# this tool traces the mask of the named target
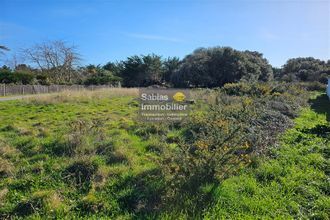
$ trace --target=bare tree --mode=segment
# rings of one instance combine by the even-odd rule
[[[58,41],[45,42],[40,44],[37,44],[30,48],[23,50],[23,54],[27,59],[38,67],[43,73],[48,75],[54,82],[59,83],[68,82],[72,82],[75,72],[75,68],[78,64],[80,60],[80,56],[77,52],[75,46],[69,46],[63,41],[58,40]]]

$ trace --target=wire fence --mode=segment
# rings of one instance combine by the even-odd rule
[[[0,84],[0,96],[20,95],[31,94],[53,93],[59,92],[67,90],[74,91],[84,90],[85,89],[90,90],[94,90],[108,88],[112,88],[115,86],[107,85],[91,85],[87,86],[81,85],[51,85],[47,86],[41,85],[16,85]]]

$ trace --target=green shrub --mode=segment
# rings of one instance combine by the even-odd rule
[[[92,74],[85,79],[83,83],[83,84],[88,85],[116,85],[123,80],[121,78],[117,76],[116,76],[111,72],[100,68],[96,68],[96,73]]]
[[[210,183],[219,182],[237,171],[240,167],[249,163],[250,159],[249,157],[251,144],[245,131],[248,129],[249,122],[252,118],[253,112],[249,99],[246,99],[242,102],[233,101],[231,104],[225,105],[222,103],[211,107],[207,114],[202,114],[198,113],[191,116],[189,120],[185,125],[184,140],[174,149],[167,149],[161,163],[163,173],[168,182],[168,188],[165,198],[176,201],[168,202],[178,205],[179,201],[178,197],[193,195],[204,185]],[[195,198],[198,200],[202,198]]]
[[[16,71],[12,72],[9,70],[0,69],[0,83],[4,83],[9,84],[9,83],[20,84],[32,84],[35,80],[35,76],[34,74],[30,72],[20,71]]]
[[[272,88],[271,84],[263,83],[253,83],[241,82],[239,83],[228,83],[224,85],[221,89],[223,92],[229,95],[234,95],[238,96],[247,95],[252,96],[256,96],[258,97],[267,95],[271,93],[272,92]]]
[[[320,91],[324,92],[326,89],[326,85],[325,83],[317,82],[316,81],[314,82],[301,83],[304,88],[308,91]]]

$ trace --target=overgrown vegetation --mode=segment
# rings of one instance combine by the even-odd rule
[[[187,88],[208,88],[221,87],[227,83],[247,82],[251,83],[260,82],[267,82],[272,80],[288,82],[317,82],[325,84],[330,73],[330,62],[313,58],[313,57],[289,59],[281,68],[276,68],[271,66],[266,58],[260,53],[256,51],[241,51],[228,47],[221,47],[199,48],[186,56],[182,59],[175,57],[164,58],[156,54],[138,55],[131,56],[124,60],[113,62],[109,62],[104,65],[92,65],[80,66],[81,57],[78,52],[76,47],[62,41],[51,41],[37,44],[29,48],[24,49],[21,55],[29,62],[27,63],[17,63],[16,56],[12,62],[16,64],[10,68],[6,66],[0,67],[0,83],[31,84],[74,84],[97,85],[122,85],[125,87],[144,87],[153,86]]]
[[[327,77],[329,77],[330,71],[330,61],[324,61],[310,57],[300,58],[289,59],[283,67],[276,76],[277,77],[282,80],[289,82],[301,81],[304,82],[313,82],[317,81],[318,82],[327,83]]]
[[[314,87],[306,84],[293,84],[243,83],[226,85],[222,88],[213,90],[205,89],[192,90],[192,95],[196,100],[190,117],[180,123],[150,124],[136,121],[137,111],[136,90],[120,89],[89,92],[68,92],[20,101],[0,102],[0,216],[5,219],[18,217],[41,218],[122,218],[126,219],[139,218],[187,219],[196,218],[311,218],[328,219],[329,199],[327,191],[327,166],[329,142],[329,103],[326,97],[316,95],[310,100],[311,110],[306,102],[312,93],[307,91]]]
[[[212,206],[207,209],[205,217],[213,219],[224,218],[241,218],[245,219],[256,218],[272,218],[295,219],[329,219],[329,184],[328,180],[329,148],[330,135],[329,130],[330,124],[325,114],[317,114],[319,108],[327,108],[329,115],[330,103],[323,96],[319,96],[312,100],[313,103],[323,99],[325,102],[315,108],[307,108],[302,111],[300,116],[295,121],[295,127],[287,131],[280,139],[280,148],[272,150],[271,157],[261,158],[257,166],[253,166],[243,171],[240,175],[229,178],[222,183],[213,193],[215,200]]]

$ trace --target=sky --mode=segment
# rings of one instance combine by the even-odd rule
[[[249,50],[261,52],[273,66],[280,67],[290,58],[311,56],[324,60],[330,59],[330,0],[189,0],[66,0],[0,0],[0,45],[4,45],[11,49],[2,60],[10,59],[14,54],[18,57],[21,50],[42,42],[56,40],[63,40],[69,45],[75,45],[82,58],[81,65],[94,64],[104,64],[109,61],[119,61],[133,55],[137,55],[155,53],[165,58],[169,56],[176,56],[182,58],[200,47],[227,46],[240,50]]]

